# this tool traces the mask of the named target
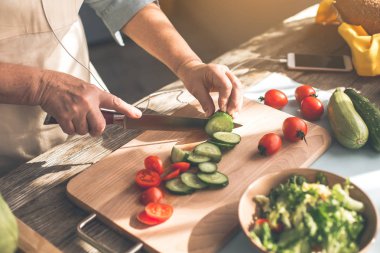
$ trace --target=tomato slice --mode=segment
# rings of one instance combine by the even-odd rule
[[[173,212],[173,208],[171,205],[160,203],[149,203],[145,208],[145,212],[146,212],[148,216],[152,218],[160,221],[164,221],[168,219],[172,216]]]
[[[162,223],[162,221],[160,221],[149,216],[148,215],[146,212],[147,211],[143,211],[141,212],[137,215],[137,219],[142,223],[148,225],[156,225]]]
[[[166,175],[163,179],[163,181],[165,181],[178,177],[180,173],[180,169],[176,169]]]
[[[164,171],[163,166],[163,164],[161,160],[158,156],[153,156],[153,155],[145,158],[144,163],[146,169],[154,170],[155,171],[161,175]]]
[[[150,187],[141,194],[140,198],[140,202],[144,205],[146,205],[152,202],[156,203],[163,199],[163,194],[161,190],[157,187]]]
[[[161,179],[159,174],[155,171],[147,169],[143,169],[139,171],[138,171],[135,178],[136,183],[141,187],[144,188],[159,186],[161,182]]]
[[[173,163],[171,166],[172,169],[174,170],[179,169],[181,173],[186,172],[190,167],[190,163],[186,162],[176,162],[178,163]]]

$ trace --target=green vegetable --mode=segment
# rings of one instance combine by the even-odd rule
[[[0,252],[3,253],[11,253],[16,251],[18,244],[18,228],[15,216],[13,214],[5,201],[0,194]]]
[[[337,89],[330,98],[327,110],[329,122],[333,131],[335,137],[340,144],[347,148],[353,149],[357,149],[365,145],[368,139],[368,129],[365,123],[355,109],[353,104],[350,98],[341,89]]]
[[[257,219],[266,219],[268,222],[255,223],[254,227],[250,231],[251,238],[261,247],[269,252],[296,253],[311,252],[311,249],[316,248],[320,249],[320,252],[351,253],[358,252],[358,246],[365,223],[362,213],[364,207],[363,203],[352,198],[349,194],[350,183],[347,181],[345,185],[336,184],[331,188],[321,183],[327,183],[326,177],[322,174],[316,176],[316,183],[308,182],[304,177],[296,175],[291,176],[287,181],[272,189],[268,196],[259,195],[254,197],[254,200],[257,204],[259,210]],[[279,231],[278,224],[282,225]]]
[[[234,145],[238,144],[241,140],[241,139],[240,135],[234,133],[228,132],[217,132],[213,133],[212,137],[216,140],[220,142]]]
[[[188,157],[190,152],[189,151],[185,151],[175,146],[174,145],[171,151],[171,159],[172,163],[181,162],[186,161],[187,157]]]
[[[190,172],[184,172],[186,173],[182,173],[180,177],[182,182],[189,187],[198,190],[203,189],[207,187],[208,185],[204,183],[194,174]]]
[[[356,110],[362,118],[366,124],[368,128],[369,132],[369,143],[374,150],[380,152],[380,111],[378,107],[374,104],[370,102],[367,98],[361,95],[352,89],[346,89],[344,92],[350,97]]]
[[[205,142],[200,144],[195,147],[193,153],[200,156],[203,156],[211,158],[212,161],[217,163],[218,162],[221,160],[222,154],[220,149],[217,145],[207,142]]]
[[[175,178],[166,182],[165,185],[166,189],[170,191],[171,193],[181,195],[185,195],[194,192],[194,189],[184,184],[180,178]]]
[[[208,135],[212,136],[213,133],[221,131],[224,132],[231,132],[234,126],[233,120],[231,116],[228,114],[224,112],[219,111],[215,113],[214,113],[208,121],[205,127],[205,130]]]

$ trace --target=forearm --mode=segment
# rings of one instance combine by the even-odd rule
[[[199,57],[195,54],[186,42],[181,36],[158,6],[154,4],[149,4],[137,13],[122,29],[123,33],[127,35],[139,45],[170,68],[177,76],[181,77],[180,70],[183,65],[194,63],[200,63],[201,61]]]
[[[42,69],[26,66],[15,64],[4,63],[0,62],[0,103],[7,104],[32,105],[37,105],[39,100],[40,93],[41,94],[40,90],[42,89],[41,80],[43,73]]]

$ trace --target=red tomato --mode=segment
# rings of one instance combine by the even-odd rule
[[[142,193],[140,197],[140,201],[143,205],[147,205],[147,204],[152,202],[154,203],[158,203],[163,198],[163,194],[161,190],[159,188],[155,187],[150,187]]]
[[[313,121],[320,119],[324,111],[324,109],[323,105],[320,100],[314,97],[307,97],[303,99],[301,103],[301,111],[302,117],[308,120]]]
[[[172,216],[173,211],[173,207],[171,205],[160,203],[149,203],[145,208],[145,212],[146,212],[148,216],[152,218],[160,221],[164,221],[168,219]]]
[[[274,133],[267,133],[269,134],[265,134],[260,140],[258,145],[258,149],[261,155],[271,155],[275,153],[280,149],[282,145],[282,141],[280,136]]]
[[[186,172],[190,167],[190,163],[186,162],[176,162],[178,163],[173,163],[171,166],[171,167],[173,170],[178,169],[179,169],[181,173]]]
[[[262,218],[260,218],[255,221],[255,225],[258,224],[256,225],[261,225],[265,223],[268,223],[269,222],[268,219]]]
[[[287,96],[281,91],[276,89],[271,89],[266,92],[264,98],[262,96],[260,99],[261,101],[264,100],[264,104],[270,106],[274,108],[279,109],[283,108],[288,102]]]
[[[165,181],[178,177],[180,173],[180,169],[176,169],[172,171],[166,175],[163,179]]]
[[[161,160],[158,156],[149,156],[145,158],[144,163],[146,169],[154,170],[155,171],[161,175],[164,171],[163,168],[163,164]]]
[[[282,129],[285,139],[286,139],[292,142],[296,142],[300,140],[304,140],[306,141],[305,137],[307,133],[307,126],[305,122],[301,119],[296,117],[288,117],[283,123]]]
[[[307,85],[303,85],[296,88],[298,89],[295,90],[295,94],[296,100],[300,103],[301,103],[303,99],[307,97],[312,96],[316,97],[316,92],[312,86]]]
[[[146,211],[144,211],[140,212],[137,216],[137,219],[142,223],[148,225],[156,225],[162,223],[162,221],[160,221],[151,217],[147,215]]]
[[[283,225],[281,223],[277,223],[275,227],[272,226],[270,227],[272,231],[278,233],[282,231],[283,229]],[[261,225],[265,223],[269,223],[268,219],[262,218],[260,218],[255,221],[255,225]]]
[[[143,169],[139,171],[138,171],[135,178],[136,183],[141,187],[144,188],[159,186],[159,185],[161,181],[160,175],[155,171],[147,169]]]

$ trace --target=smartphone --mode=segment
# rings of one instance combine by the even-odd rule
[[[320,55],[302,54],[292,53],[288,53],[287,58],[287,65],[289,69],[300,70],[323,71],[329,71],[348,72],[352,71],[353,68],[350,56],[344,55],[336,55],[334,56]]]

